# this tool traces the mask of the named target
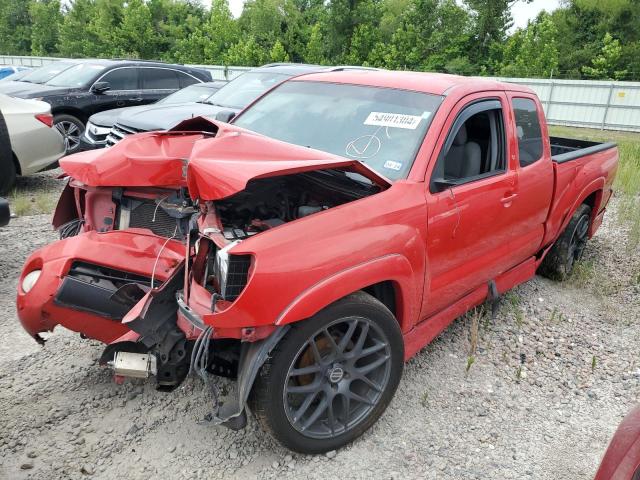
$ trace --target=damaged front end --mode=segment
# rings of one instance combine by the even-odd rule
[[[238,428],[244,424],[244,406],[257,371],[289,327],[277,325],[276,318],[264,308],[267,297],[271,311],[281,309],[275,290],[279,287],[270,274],[259,275],[261,256],[258,240],[286,225],[385,190],[389,183],[359,162],[273,140],[230,126],[197,118],[179,125],[174,131],[141,134],[127,138],[110,149],[82,153],[60,160],[69,179],[52,220],[62,239],[33,253],[27,261],[19,281],[17,305],[21,325],[42,344],[42,333],[59,325],[107,344],[100,363],[112,367],[117,378],[155,376],[159,390],[174,390],[192,369],[206,379],[209,373],[238,379],[237,394],[218,411],[217,420]]]

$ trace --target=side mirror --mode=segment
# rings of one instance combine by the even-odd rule
[[[235,118],[236,114],[235,112],[228,110],[222,110],[216,114],[215,119],[223,122],[228,123],[234,118]]]
[[[457,185],[459,183],[455,180],[451,179],[438,178],[434,178],[436,179],[432,179],[431,183],[433,190],[437,192],[441,192]]]
[[[3,198],[0,198],[0,227],[5,226],[9,223],[10,217],[10,213],[9,204],[7,200]]]
[[[111,89],[110,83],[108,82],[96,82],[91,88],[91,92],[97,94],[102,94]]]

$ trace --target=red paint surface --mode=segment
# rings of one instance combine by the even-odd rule
[[[615,148],[575,161],[557,165],[552,162],[547,138],[542,159],[525,169],[519,166],[511,97],[532,97],[542,113],[541,104],[529,89],[515,85],[442,75],[389,72],[345,72],[311,75],[295,79],[365,84],[447,94],[434,118],[407,179],[390,184],[361,163],[262,137],[226,124],[210,123],[219,132],[215,139],[199,133],[162,132],[132,136],[110,149],[75,155],[61,161],[62,167],[73,177],[89,186],[159,187],[188,186],[191,197],[206,200],[218,199],[242,190],[251,178],[289,174],[319,168],[346,168],[364,174],[384,188],[380,193],[282,225],[241,241],[230,252],[253,255],[253,264],[248,284],[236,301],[210,311],[211,295],[193,280],[190,286],[190,307],[220,334],[240,339],[244,328],[257,328],[256,332],[269,332],[272,326],[305,320],[340,297],[379,282],[388,281],[394,286],[397,318],[405,337],[408,359],[458,316],[487,298],[487,283],[494,279],[501,293],[532,277],[545,249],[553,243],[577,207],[593,192],[597,196],[591,233],[596,229],[609,196],[618,158]],[[53,270],[29,295],[19,294],[19,316],[31,334],[58,323],[110,342],[126,333],[125,325],[90,321],[84,313],[53,311],[49,301],[69,263],[78,254],[109,266],[150,273],[150,262],[165,239],[146,234],[143,252],[124,247],[139,238],[135,232],[97,234],[93,231],[65,241],[65,256],[55,253],[61,244],[43,248],[33,255]],[[472,101],[491,97],[502,101],[507,139],[507,172],[436,193],[429,192],[429,180],[440,150],[458,113]],[[172,241],[169,256],[174,261],[184,257],[184,246]],[[183,318],[177,323],[190,336],[195,334]],[[109,254],[96,246],[110,245],[118,254]]]
[[[610,443],[603,458],[594,480],[634,480],[640,476],[634,478],[634,474],[640,470],[640,407],[636,407],[627,414],[619,426]]]

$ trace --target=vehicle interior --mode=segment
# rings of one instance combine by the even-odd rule
[[[440,156],[433,177],[436,184],[452,186],[500,171],[505,169],[504,131],[501,110],[497,109],[491,109],[479,112],[472,115],[460,124],[456,122],[445,144],[445,153]],[[436,191],[440,189],[436,187]]]

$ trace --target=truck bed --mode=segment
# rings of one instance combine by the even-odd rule
[[[616,147],[616,143],[612,142],[605,142],[605,143],[576,139],[551,136],[550,139],[552,160],[557,163],[561,163],[573,160],[595,153],[612,148]]]

